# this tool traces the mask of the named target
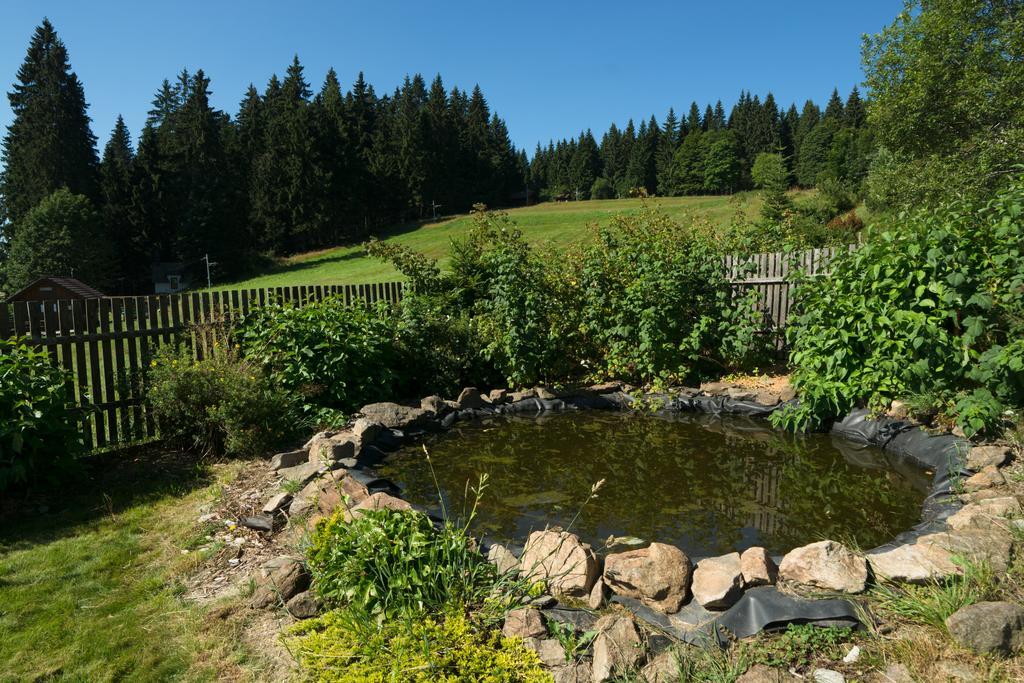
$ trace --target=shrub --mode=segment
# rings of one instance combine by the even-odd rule
[[[285,442],[302,428],[296,400],[281,389],[273,385],[259,367],[238,358],[234,352],[220,348],[209,358],[197,362],[186,348],[166,346],[160,349],[151,363],[148,398],[158,422],[162,438],[183,448],[206,454],[254,455],[263,453]]]
[[[350,523],[343,521],[344,509],[317,524],[307,552],[307,558],[317,593],[329,606],[348,607],[379,621],[400,616],[412,616],[440,610],[448,604],[481,602],[488,594],[496,579],[494,568],[473,546],[465,528],[447,522],[438,530],[426,515],[416,512],[381,509],[367,511]]]
[[[593,183],[590,190],[590,195],[592,199],[604,200],[605,199],[613,199],[615,196],[614,188],[611,182],[606,177],[598,177]]]
[[[561,267],[560,311],[566,320],[563,335],[572,339],[572,349],[593,375],[651,382],[697,381],[704,375],[717,375],[752,364],[764,352],[767,335],[760,335],[764,322],[749,296],[733,297],[721,263],[722,253],[714,236],[694,226],[682,227],[660,212],[645,209],[636,215],[616,216],[609,227],[598,230],[594,245],[585,248]]]
[[[498,630],[482,628],[472,623],[462,610],[451,608],[442,616],[430,616],[420,619],[396,620],[377,625],[345,610],[336,610],[316,619],[296,624],[285,639],[302,670],[302,680],[337,683],[408,681],[419,683],[474,681],[490,683],[549,681],[551,676],[541,666],[539,657],[518,638],[503,638]]]
[[[800,396],[800,404],[776,414],[776,421],[794,428],[814,427],[859,405],[881,411],[893,399],[923,393],[934,397],[940,403],[952,406],[960,425],[970,435],[996,427],[1003,409],[1024,404],[1024,270],[1024,181],[1020,180],[986,204],[965,200],[904,215],[875,229],[859,249],[835,259],[831,276],[803,283],[797,290],[797,308],[788,333],[791,346],[792,380]]]
[[[305,413],[318,419],[326,417],[323,409],[348,411],[370,402],[392,398],[401,372],[395,338],[394,322],[384,304],[368,308],[361,305],[347,306],[343,297],[330,297],[302,306],[272,304],[258,308],[244,319],[234,333],[246,358],[267,371],[274,382],[301,397]]]
[[[0,338],[0,491],[38,476],[57,476],[69,467],[73,460],[82,450],[77,417],[73,411],[67,373],[51,364],[46,353],[29,345],[26,340]]]

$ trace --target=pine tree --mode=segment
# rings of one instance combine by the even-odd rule
[[[741,170],[739,145],[735,134],[728,130],[716,129],[701,138],[703,169],[703,190],[709,193],[730,193],[736,190],[740,181]]]
[[[591,131],[588,130],[581,134],[569,164],[569,170],[570,188],[575,198],[584,199],[589,198],[591,188],[599,173],[600,158],[598,147]]]
[[[826,107],[824,114],[824,119],[831,119],[840,122],[844,119],[844,109],[842,101],[838,93],[838,89],[834,88],[833,92]]]
[[[695,101],[691,103],[686,122],[686,132],[688,133],[703,129],[703,125],[698,105]]]
[[[844,110],[844,119],[845,125],[855,128],[859,128],[863,126],[866,120],[866,110],[856,85],[852,89],[846,103]]]
[[[112,251],[113,269],[111,283],[113,290],[122,293],[129,294],[146,291],[149,279],[149,255],[145,237],[144,227],[139,221],[133,208],[134,155],[129,132],[122,117],[118,116],[114,129],[105,147],[100,166],[100,193],[102,201],[101,210],[103,220],[104,238]]]
[[[680,143],[680,125],[673,108],[670,108],[662,128],[656,155],[656,166],[655,170],[657,195],[668,196],[674,194],[675,178],[674,180],[675,153]]]
[[[14,118],[3,140],[0,161],[0,227],[8,241],[16,234],[17,225],[33,206],[62,186],[93,199],[97,198],[97,167],[96,140],[91,131],[83,85],[71,69],[67,50],[49,20],[45,19],[33,34],[25,59],[17,73],[17,80],[8,96]]]
[[[704,182],[704,164],[703,157],[704,147],[701,140],[706,134],[698,127],[690,131],[676,151],[674,172],[675,182],[672,194],[681,195],[690,195],[702,193]]]

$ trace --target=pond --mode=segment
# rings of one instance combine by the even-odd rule
[[[824,434],[795,435],[772,429],[766,422],[750,418],[681,414],[668,417],[606,411],[580,411],[533,417],[496,418],[462,423],[425,441],[431,455],[429,464],[420,446],[409,446],[390,455],[377,471],[400,486],[405,499],[439,512],[442,500],[451,517],[461,517],[474,496],[467,489],[484,473],[490,478],[471,530],[491,541],[522,543],[531,531],[557,525],[570,528],[598,549],[611,536],[674,544],[694,558],[763,546],[775,555],[827,537],[869,549],[917,523],[932,475],[876,449]],[[603,478],[606,482],[596,498],[580,509],[593,484]]]

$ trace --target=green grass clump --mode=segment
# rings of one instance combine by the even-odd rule
[[[969,562],[953,558],[962,568],[962,573],[941,581],[935,581],[921,586],[880,584],[872,592],[871,597],[880,610],[909,622],[933,627],[945,632],[945,619],[963,607],[993,598],[998,592],[997,577],[987,564]]]
[[[790,624],[785,631],[778,635],[762,637],[756,640],[743,644],[743,657],[752,664],[763,664],[774,668],[793,669],[805,669],[818,660],[834,660],[842,657],[840,646],[852,638],[853,630],[849,628],[819,627],[812,624]]]

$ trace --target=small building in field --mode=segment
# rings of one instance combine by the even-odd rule
[[[189,277],[184,264],[173,262],[156,262],[151,265],[152,278],[154,285],[154,294],[174,294],[184,291],[189,288]]]
[[[6,303],[34,301],[67,300],[101,298],[105,296],[102,292],[72,277],[45,276],[40,278],[8,297]]]

